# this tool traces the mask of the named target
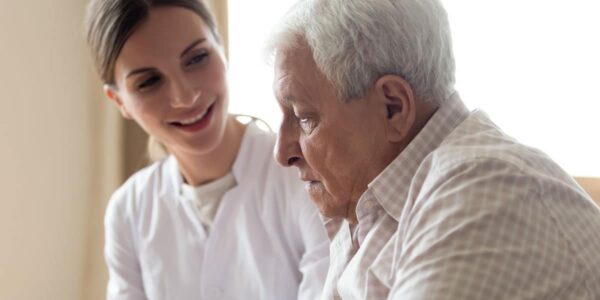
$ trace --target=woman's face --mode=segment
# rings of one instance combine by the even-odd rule
[[[116,102],[124,117],[135,120],[144,130],[166,146],[172,152],[191,152],[199,154],[210,152],[221,142],[226,124],[228,100],[226,76],[226,66],[221,47],[208,27],[196,13],[188,9],[176,7],[162,7],[152,9],[147,19],[138,26],[126,42],[116,61],[115,70],[115,87],[106,86],[105,91],[108,97]]]

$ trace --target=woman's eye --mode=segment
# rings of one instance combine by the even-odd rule
[[[138,85],[138,89],[141,90],[146,89],[151,87],[160,81],[162,79],[158,76],[153,76],[145,80]]]
[[[196,55],[189,60],[186,65],[188,66],[196,64],[201,62],[209,55],[206,53],[201,53],[203,54]]]

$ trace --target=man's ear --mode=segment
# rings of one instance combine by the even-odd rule
[[[412,88],[408,82],[399,76],[393,75],[384,75],[377,80],[374,86],[379,97],[385,105],[387,110],[387,117],[386,124],[388,141],[395,143],[405,141],[408,137],[415,122],[416,112],[415,99]]]
[[[123,103],[116,89],[117,88],[112,85],[106,84],[104,84],[103,89],[106,97],[116,105],[120,111],[123,117],[127,119],[132,119],[131,115],[129,113]]]

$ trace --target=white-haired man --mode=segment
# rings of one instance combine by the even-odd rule
[[[469,112],[454,89],[454,64],[449,27],[445,10],[438,0],[308,0],[298,2],[287,15],[272,40],[271,49],[275,56],[275,74],[274,89],[283,114],[275,157],[282,165],[297,167],[311,197],[321,210],[331,237],[331,265],[322,299],[600,299],[600,210],[570,176],[541,152],[518,143],[498,129],[482,111]],[[498,88],[511,88],[509,79]]]

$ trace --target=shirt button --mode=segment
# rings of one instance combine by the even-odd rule
[[[372,200],[369,200],[364,203],[364,208],[367,210],[369,210],[373,208],[375,204]]]

